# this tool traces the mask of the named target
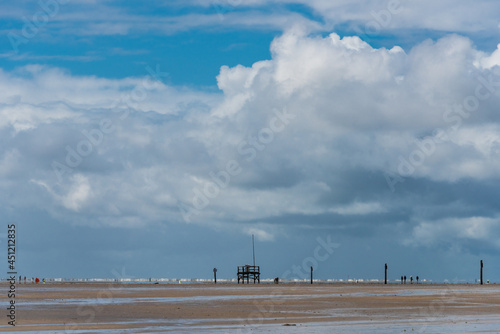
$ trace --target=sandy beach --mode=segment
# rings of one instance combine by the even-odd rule
[[[17,286],[16,303],[16,327],[9,326],[6,316],[1,324],[0,331],[67,333],[162,333],[166,332],[185,333],[263,333],[267,332],[282,333],[398,333],[406,332],[427,333],[500,333],[500,285],[480,285],[390,284],[263,284],[257,285],[213,284],[28,284]],[[1,302],[5,314],[8,303],[7,294],[2,294]],[[0,288],[7,292],[7,284],[1,284]]]

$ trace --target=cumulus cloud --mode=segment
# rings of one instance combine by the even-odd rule
[[[500,247],[498,240],[499,230],[499,222],[498,218],[480,217],[468,217],[464,218],[450,218],[434,221],[423,221],[413,228],[412,237],[403,242],[415,246],[425,245],[423,246],[434,246],[450,248],[458,244],[459,245],[464,241],[471,241],[488,242],[494,247]]]
[[[325,37],[309,35],[300,29],[293,29],[274,40],[271,46],[272,58],[249,66],[222,67],[217,78],[220,92],[208,93],[163,84],[150,77],[115,79],[76,76],[61,69],[34,65],[0,73],[0,88],[4,92],[0,105],[0,136],[10,145],[0,150],[0,173],[10,181],[4,181],[7,187],[17,187],[10,204],[45,208],[51,215],[81,224],[136,227],[151,224],[192,222],[213,227],[230,226],[246,234],[254,234],[262,240],[273,240],[288,229],[338,229],[339,233],[364,235],[378,226],[406,236],[406,244],[432,242],[451,226],[465,239],[488,240],[493,222],[470,220],[486,205],[469,196],[464,198],[463,217],[457,220],[435,219],[439,224],[429,225],[430,218],[442,204],[444,214],[451,212],[456,197],[452,191],[462,182],[471,182],[478,191],[499,181],[498,152],[500,145],[496,117],[499,100],[498,50],[490,54],[477,50],[468,38],[452,34],[436,41],[427,40],[406,51],[400,47],[376,48],[355,36],[342,38],[334,33]],[[435,189],[438,201],[429,202],[427,189]],[[487,210],[494,215],[496,210],[488,203]]]

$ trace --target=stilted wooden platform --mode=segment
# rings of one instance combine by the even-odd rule
[[[239,285],[241,279],[243,284],[245,283],[245,279],[247,280],[247,284],[249,284],[250,279],[253,279],[254,285],[256,281],[260,284],[260,266],[254,266],[246,265],[244,266],[238,266],[238,270],[237,275],[238,279],[238,283]]]

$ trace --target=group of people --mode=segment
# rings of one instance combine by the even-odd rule
[[[37,283],[37,285],[40,281],[41,280],[37,277],[35,278],[31,278],[31,283]],[[19,284],[23,283],[22,282],[22,276],[19,276]],[[24,277],[24,284],[28,283],[27,282],[27,279],[25,275]],[[45,283],[45,279],[43,279],[43,283]]]
[[[407,278],[407,276],[405,275],[403,276],[401,276],[401,284],[406,284]],[[413,284],[413,276],[410,276],[410,283]],[[419,280],[419,276],[416,276],[416,282],[417,284]]]

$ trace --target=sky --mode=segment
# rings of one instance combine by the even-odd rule
[[[492,0],[391,0],[387,1],[343,0],[205,0],[162,1],[22,0],[0,2],[0,213],[3,223],[0,241],[6,248],[8,224],[16,224],[16,271],[29,277],[146,278],[210,278],[216,266],[219,278],[235,278],[237,266],[252,264],[252,234],[255,238],[255,257],[264,278],[307,278],[312,265],[316,279],[383,278],[385,262],[390,280],[412,275],[437,282],[479,280],[479,262],[483,259],[485,279],[500,283],[500,209],[498,191],[500,184],[500,2]]]

